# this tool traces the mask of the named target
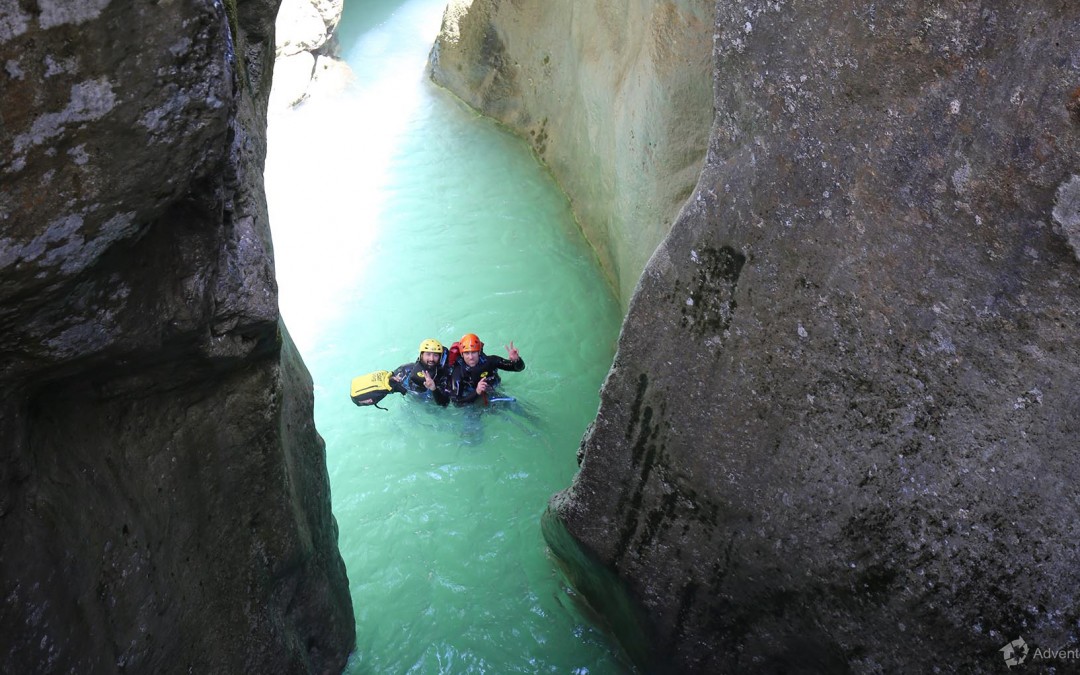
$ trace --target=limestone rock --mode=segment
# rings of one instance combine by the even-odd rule
[[[314,66],[312,79],[308,91],[310,96],[320,98],[331,98],[339,95],[346,90],[355,77],[354,73],[346,62],[340,59],[325,55],[319,55]]]
[[[823,0],[792,4],[743,0],[717,5],[713,78],[715,117],[705,166],[692,197],[644,272],[630,305],[596,420],[583,442],[581,471],[570,488],[552,501],[553,511],[598,560],[616,570],[650,614],[662,672],[986,672],[1002,668],[1000,648],[1021,635],[1031,648],[1058,649],[1080,644],[1076,589],[1080,585],[1076,448],[1080,439],[1080,266],[1075,249],[1080,126],[1075,110],[1080,71],[1074,52],[1080,6],[1039,1],[1015,5],[945,1],[931,5],[869,4],[843,9]],[[619,108],[594,109],[556,87],[549,96],[608,120],[637,113]],[[563,30],[572,43],[581,32],[571,25]]]
[[[323,48],[331,39],[340,20],[344,5],[343,0],[282,0],[275,24],[276,42],[276,53],[277,57],[294,55],[302,51],[316,52]]]
[[[568,195],[573,210],[625,307],[649,257],[669,228],[700,174],[711,121],[711,46],[715,3],[709,0],[634,3],[615,9],[609,3],[554,0],[543,2],[499,2],[495,0],[452,0],[447,6],[441,30],[430,57],[432,79],[483,113],[499,120],[527,139]]]
[[[314,55],[307,51],[300,51],[294,54],[278,56],[275,61],[274,70],[274,81],[269,104],[269,110],[274,111],[292,107],[301,103],[308,98],[308,90],[312,82],[316,59]]]
[[[1075,255],[1080,261],[1080,176],[1074,175],[1059,187],[1056,194],[1057,199],[1052,214],[1055,222],[1059,228],[1059,232],[1066,238]]]
[[[315,92],[338,92],[351,78],[351,71],[346,63],[335,56],[337,49],[335,30],[341,18],[344,5],[343,0],[283,0],[275,23],[276,41],[276,55],[274,83],[269,107],[272,112],[296,106],[308,99]]]
[[[340,672],[354,640],[351,603],[330,503],[322,441],[313,427],[311,381],[280,322],[262,175],[276,1],[155,3],[116,0],[106,3],[9,3],[0,22],[0,60],[4,94],[0,104],[0,431],[5,451],[0,474],[0,672]]]

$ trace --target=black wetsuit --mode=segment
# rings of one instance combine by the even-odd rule
[[[517,372],[525,370],[524,360],[520,359],[512,361],[499,356],[487,355],[481,352],[480,359],[475,367],[470,368],[466,363],[463,356],[459,356],[452,367],[445,370],[445,379],[437,383],[436,389],[451,401],[458,405],[473,403],[479,396],[475,389],[482,379],[487,378],[489,382],[489,392],[500,380],[498,370]]]
[[[412,392],[425,395],[428,391],[425,385],[424,373],[429,374],[436,383],[447,378],[447,369],[440,364],[427,366],[419,359],[412,363],[404,364],[393,371],[393,376],[401,376],[400,384],[391,378],[390,382],[392,388],[400,393]],[[447,395],[437,387],[432,394],[434,399],[443,406],[448,402]]]

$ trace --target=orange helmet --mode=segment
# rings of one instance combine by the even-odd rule
[[[478,352],[483,350],[483,344],[477,335],[470,333],[463,336],[459,342],[459,349],[461,353]]]

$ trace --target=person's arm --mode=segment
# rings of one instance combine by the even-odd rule
[[[432,396],[435,403],[443,407],[447,406],[450,401],[450,395],[445,391],[437,386],[432,392]]]
[[[511,364],[503,369],[515,372],[519,372],[525,370],[525,363],[521,358],[518,350],[514,345],[513,341],[510,341],[508,345],[505,345],[509,358],[507,363]]]
[[[425,369],[416,367],[413,372],[411,378],[415,386],[411,388],[417,391],[423,389],[427,389],[427,380],[429,376]]]
[[[393,391],[404,395],[408,391],[407,387],[404,383],[406,376],[407,369],[410,364],[404,364],[393,371],[392,375],[387,382]]]
[[[434,401],[441,406],[446,406],[452,399],[452,370],[444,368],[437,370],[437,376],[435,382],[435,390],[432,392]]]
[[[422,379],[421,383],[424,388],[431,393],[434,400],[437,404],[444,406],[449,402],[449,398],[447,394],[440,389],[440,382],[443,377],[441,369],[436,366],[434,376],[426,370],[421,371]]]
[[[494,355],[488,355],[488,365],[500,370],[515,372],[519,372],[525,370],[525,362],[519,357],[515,360],[511,360]]]

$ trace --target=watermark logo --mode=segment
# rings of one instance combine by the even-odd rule
[[[1052,648],[1030,647],[1023,637],[1019,636],[998,650],[1002,653],[1005,664],[1010,668],[1024,664],[1029,658],[1033,662],[1058,661],[1080,661],[1080,648],[1076,647],[1062,648]]]
[[[1007,644],[999,650],[1002,654],[1005,662],[1010,669],[1013,667],[1024,663],[1028,656],[1030,650],[1023,638],[1019,637]]]

